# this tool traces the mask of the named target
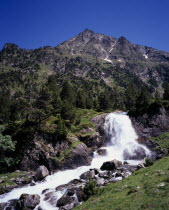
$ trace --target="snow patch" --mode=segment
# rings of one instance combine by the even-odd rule
[[[148,59],[148,55],[147,54],[143,54],[143,56],[147,59]]]

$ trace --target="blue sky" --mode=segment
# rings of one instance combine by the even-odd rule
[[[17,44],[22,48],[29,48],[27,49],[37,48],[43,46],[55,46],[68,39],[76,35],[85,29],[88,28],[96,32],[116,37],[124,36],[131,42],[152,47],[163,50],[169,51],[169,0],[0,0],[0,48],[1,50],[5,43],[9,42]]]

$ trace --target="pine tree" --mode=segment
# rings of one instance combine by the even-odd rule
[[[164,90],[163,99],[165,100],[169,100],[169,83],[168,83],[165,88]]]

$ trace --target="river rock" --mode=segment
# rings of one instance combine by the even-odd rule
[[[117,169],[117,168],[122,166],[122,162],[117,160],[114,160],[110,161],[104,162],[100,169],[103,170],[112,170]]]
[[[106,149],[101,148],[97,150],[97,153],[102,156],[105,156],[107,153]]]
[[[121,172],[117,172],[115,175],[115,177],[122,177],[122,173]]]
[[[5,208],[6,204],[7,203],[0,203],[0,209],[4,210],[3,209]]]
[[[44,200],[50,203],[51,205],[56,206],[57,205],[58,195],[57,197],[57,192],[55,191],[53,192],[47,192],[45,195]]]
[[[112,177],[114,172],[116,171],[115,170],[111,171],[113,173],[109,173],[111,172],[109,171],[100,172],[98,175],[98,177],[103,178],[105,179],[110,178]]]
[[[40,166],[37,170],[35,176],[36,180],[41,180],[47,176],[49,175],[49,173],[48,169],[44,166]]]
[[[27,208],[34,209],[40,202],[40,196],[35,194],[32,195],[28,194],[22,194],[19,199],[18,204],[19,204],[21,208]]]
[[[69,204],[69,205],[72,204],[73,204],[73,206],[74,208],[75,204],[77,204],[77,199],[75,197],[69,196],[64,194],[57,202],[57,207],[62,207]]]
[[[95,176],[95,171],[93,170],[89,170],[91,171],[84,172],[80,177],[80,179],[88,179],[96,177]]]
[[[74,204],[72,203],[70,204],[68,204],[64,206],[63,205],[60,209],[59,207],[59,210],[71,210],[74,206]]]

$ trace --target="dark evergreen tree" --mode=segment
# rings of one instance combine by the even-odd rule
[[[66,81],[63,85],[63,87],[61,91],[60,96],[62,100],[66,100],[70,102],[68,103],[75,104],[76,98],[76,94],[70,82]]]
[[[165,88],[164,90],[163,99],[165,100],[169,100],[169,83],[168,83]]]

